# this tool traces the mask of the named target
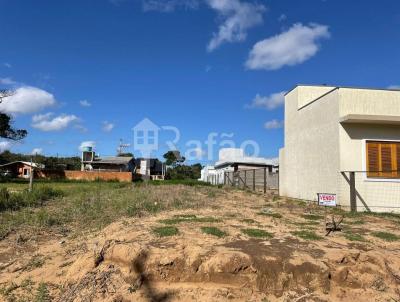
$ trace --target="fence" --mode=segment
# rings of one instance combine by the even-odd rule
[[[344,171],[339,174],[338,193],[338,200],[341,207],[347,208],[353,211],[391,212],[400,212],[400,175],[399,171],[379,171],[375,172],[357,171]]]
[[[266,190],[274,189],[278,189],[279,179],[278,173],[273,172],[269,172],[267,168],[260,168],[256,169],[240,170],[232,172],[224,172],[223,177],[223,184],[245,189],[249,189],[254,191],[259,190],[263,190],[265,194]]]

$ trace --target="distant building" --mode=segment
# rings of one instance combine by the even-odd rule
[[[82,153],[82,159],[81,157],[82,162],[81,171],[92,171],[94,170],[99,171],[122,172],[135,172],[135,161],[134,157],[130,156],[124,157],[126,156],[117,156],[101,157],[97,157],[95,153],[91,147],[85,147]]]
[[[268,173],[274,173],[278,171],[278,165],[270,159],[259,157],[253,157],[245,156],[243,149],[233,148],[224,148],[219,151],[219,160],[212,166],[206,166],[202,169],[201,174],[201,180],[206,182],[210,182],[216,184],[224,184],[224,176],[225,172],[235,172],[243,170],[266,169]]]
[[[44,177],[42,172],[41,171],[46,167],[43,165],[38,163],[34,163],[22,161],[16,161],[14,162],[9,163],[1,165],[0,166],[0,172],[2,176],[12,177],[25,178],[29,178],[33,169],[34,172],[34,176],[37,177]]]
[[[156,158],[138,158],[136,159],[135,160],[135,173],[144,179],[161,180],[165,179],[166,168],[165,164]]]

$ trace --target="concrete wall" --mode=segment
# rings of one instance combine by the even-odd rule
[[[390,125],[344,124],[339,127],[340,143],[340,171],[361,171],[355,173],[356,184],[356,188],[358,195],[357,200],[358,210],[364,210],[368,207],[374,211],[394,211],[399,212],[400,210],[393,207],[400,207],[400,180],[396,179],[369,179],[364,171],[367,171],[366,160],[366,140],[377,140],[400,141],[400,126]],[[338,180],[339,201],[342,206],[346,207],[350,207],[350,198],[349,185],[344,177],[340,174]]]
[[[93,181],[98,179],[105,180],[117,180],[123,182],[132,182],[132,173],[130,172],[113,172],[99,171],[101,172],[95,171],[65,171],[64,170],[66,179],[77,180],[88,180]]]
[[[304,99],[305,91],[308,87],[301,87],[301,89],[296,88],[287,95],[285,101],[285,139],[284,148],[280,153],[280,194],[284,196],[309,200],[316,200],[318,193],[337,193],[337,174],[339,167],[339,131],[338,116],[339,112],[338,91],[336,90],[316,102],[310,104],[299,110],[299,95]]]
[[[359,89],[341,88],[339,89],[340,101],[339,116],[342,117],[349,114],[378,115],[400,116],[400,91],[380,90]]]

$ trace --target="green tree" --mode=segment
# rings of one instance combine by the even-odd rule
[[[180,151],[176,150],[174,151],[169,151],[163,155],[163,157],[166,161],[166,165],[171,166],[176,166],[177,164],[181,164],[185,161],[185,157],[181,156]]]
[[[20,140],[26,137],[27,133],[27,131],[25,130],[12,128],[11,123],[12,125],[12,120],[10,116],[8,114],[0,112],[0,137],[12,140]],[[0,90],[0,104],[6,100],[6,98],[7,98],[13,95],[13,92],[12,92],[8,90]]]

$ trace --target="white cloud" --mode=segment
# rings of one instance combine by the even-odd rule
[[[273,37],[260,41],[255,44],[250,52],[249,57],[245,65],[249,69],[253,69],[276,70],[286,65],[291,66],[299,64],[309,59],[317,53],[320,47],[317,43],[317,41],[323,38],[329,38],[330,34],[327,25],[311,24],[307,26],[297,23],[292,26],[289,30]]]
[[[148,11],[155,11],[167,13],[169,12],[173,12],[176,8],[180,7],[186,9],[197,9],[199,5],[199,0],[142,0],[142,5],[143,11],[147,12]]]
[[[95,148],[96,146],[96,142],[94,141],[84,141],[80,144],[79,149],[82,152],[83,151],[85,147],[90,147]]]
[[[91,105],[92,104],[88,101],[86,100],[82,100],[79,102],[82,107],[90,107]]]
[[[12,143],[8,141],[0,141],[0,153],[4,152],[5,151],[10,150],[12,146]]]
[[[400,85],[391,85],[386,88],[389,89],[400,90]]]
[[[2,64],[4,65],[4,66],[8,68],[12,68],[12,65],[9,63],[6,62]]]
[[[16,82],[9,77],[5,77],[7,78],[0,78],[0,84],[7,85],[14,85],[18,83]]]
[[[3,100],[3,101],[0,105],[0,111],[10,114],[26,114],[36,112],[41,110],[46,107],[54,105],[57,102],[52,94],[44,90],[34,87],[24,86],[16,89],[13,95]]]
[[[262,13],[265,11],[265,7],[262,5],[245,2],[241,2],[240,0],[206,0],[209,6],[218,13],[222,22],[219,26],[218,32],[214,33],[212,38],[208,45],[207,50],[211,52],[217,48],[222,44],[226,42],[230,43],[244,41],[247,36],[247,30],[262,23],[263,21]]]
[[[264,128],[269,129],[278,129],[283,127],[284,125],[284,121],[280,121],[276,119],[272,119],[274,120],[267,121],[264,125]]]
[[[268,110],[272,110],[277,108],[283,105],[285,101],[285,91],[281,91],[283,92],[273,93],[268,96],[262,96],[258,94],[255,97],[250,104],[245,107],[252,108],[264,108]]]
[[[41,148],[34,148],[31,153],[32,155],[41,154],[43,153],[43,149]]]
[[[48,114],[44,114],[34,115],[32,118],[32,127],[44,131],[57,131],[62,130],[68,127],[70,124],[75,122],[79,120],[75,115],[67,115],[63,114],[53,118],[53,113],[46,113]]]
[[[103,123],[102,130],[105,132],[109,132],[113,130],[111,129],[113,129],[115,125],[114,124],[107,121],[103,121],[102,125]]]

